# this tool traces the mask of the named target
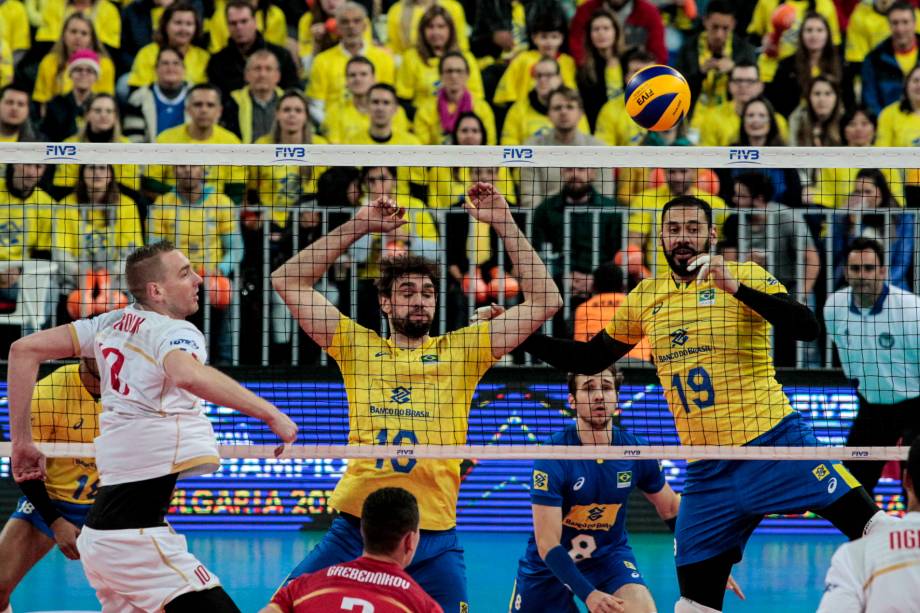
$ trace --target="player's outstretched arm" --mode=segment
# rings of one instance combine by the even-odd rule
[[[31,406],[32,396],[40,364],[44,361],[72,357],[76,354],[70,325],[62,325],[49,330],[40,331],[15,341],[10,348],[8,359],[8,396],[12,450],[13,476],[17,483],[25,481],[45,478],[45,458],[33,442],[31,426]]]
[[[214,368],[202,364],[188,352],[176,349],[167,354],[163,362],[165,372],[178,387],[212,403],[232,408],[244,414],[264,421],[283,442],[290,443],[295,442],[298,428],[291,419],[274,406],[241,385],[233,379]]]
[[[547,268],[516,224],[506,200],[493,185],[485,183],[474,183],[468,191],[468,199],[464,206],[471,216],[481,222],[489,224],[501,238],[512,262],[524,296],[523,302],[491,320],[490,327],[493,357],[498,358],[514,349],[562,307],[562,297]]]
[[[564,372],[589,375],[598,373],[626,355],[635,345],[621,342],[612,338],[605,330],[601,330],[588,342],[544,336],[540,334],[531,335],[521,346],[528,353]]]
[[[584,576],[561,543],[562,531],[562,507],[534,504],[532,508],[535,540],[537,545],[538,553],[556,577],[587,605],[590,612],[619,613],[623,611],[623,601],[596,589]]]
[[[391,198],[381,197],[358,210],[355,217],[308,246],[272,273],[272,286],[279,294],[305,332],[324,349],[331,344],[340,316],[339,310],[326,299],[314,286],[341,255],[360,238],[371,232],[389,232],[407,223],[404,213]]]

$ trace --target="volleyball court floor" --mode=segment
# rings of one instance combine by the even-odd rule
[[[833,552],[844,539],[830,535],[788,535],[765,534],[754,536],[748,545],[743,562],[735,568],[735,576],[746,593],[747,601],[742,602],[727,593],[724,611],[744,613],[802,613],[815,611],[823,591],[823,580]],[[208,567],[219,575],[225,587],[244,613],[257,612],[267,602],[278,583],[322,536],[322,532],[287,532],[254,530],[247,532],[186,532],[190,548]],[[507,613],[518,558],[524,550],[527,538],[525,534],[461,532],[461,541],[465,547],[472,613]],[[13,595],[12,604],[16,613],[35,611],[96,611],[100,608],[78,562],[69,562],[56,549],[28,575]],[[669,534],[630,534],[640,567],[662,613],[670,613],[678,594],[673,561],[673,541]]]

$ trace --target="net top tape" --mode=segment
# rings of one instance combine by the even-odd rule
[[[920,148],[872,147],[707,147],[511,146],[267,145],[237,145],[54,143],[0,143],[0,163],[95,164],[186,164],[252,166],[282,165],[333,166],[393,166],[452,167],[593,167],[600,168],[629,167],[646,168],[669,167],[681,168],[920,168]]]

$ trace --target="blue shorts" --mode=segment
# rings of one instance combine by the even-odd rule
[[[860,484],[840,462],[820,461],[703,460],[689,463],[676,526],[676,566],[700,562],[729,551],[737,551],[737,562],[749,537],[766,514],[794,514],[824,509]],[[800,415],[796,413],[786,417],[778,426],[747,444],[755,446],[818,446],[817,440]]]
[[[38,530],[53,540],[54,536],[52,530],[24,495],[18,502],[15,510],[9,518],[23,520],[29,523]],[[68,521],[78,527],[82,527],[86,517],[92,505],[52,500],[53,505],[61,516]]]
[[[405,570],[447,613],[468,613],[467,582],[463,552],[455,529],[441,531],[422,530],[419,545],[412,562]],[[362,555],[363,546],[359,523],[356,519],[340,516],[335,519],[322,540],[290,574],[285,583],[303,574],[308,574],[335,564],[353,560]]]
[[[579,611],[573,594],[545,565],[538,569],[534,569],[531,564],[520,563],[510,603],[510,613],[541,613],[549,611],[563,613],[575,613]],[[605,555],[604,559],[586,568],[582,562],[579,567],[586,579],[600,591],[611,594],[628,584],[646,585],[637,566],[632,549],[627,546],[620,547]]]

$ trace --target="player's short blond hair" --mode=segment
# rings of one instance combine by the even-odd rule
[[[170,241],[162,240],[139,248],[130,254],[126,260],[125,277],[128,290],[137,302],[141,304],[146,304],[146,288],[148,283],[161,280],[164,274],[161,255],[175,250],[175,246]]]

